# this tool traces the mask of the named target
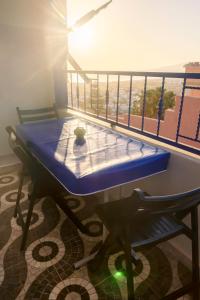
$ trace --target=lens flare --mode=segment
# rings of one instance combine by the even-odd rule
[[[77,49],[81,51],[81,50],[85,50],[89,49],[92,45],[93,41],[93,36],[92,27],[90,26],[84,26],[82,27],[73,29],[75,30],[69,34],[69,43],[70,49]]]
[[[117,271],[114,275],[114,276],[116,279],[120,279],[120,278],[124,277],[124,276],[123,272],[119,271]]]

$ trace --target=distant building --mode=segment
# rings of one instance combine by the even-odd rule
[[[185,72],[188,73],[200,73],[200,62],[190,62],[184,66],[185,68]],[[200,90],[190,89],[188,89],[186,93],[187,96],[194,97],[200,97]],[[199,87],[200,89],[200,80],[198,79],[188,79],[187,81],[187,85],[192,86]]]
[[[200,90],[186,89],[184,100],[184,104],[182,110],[182,114],[180,126],[180,134],[183,136],[179,138],[180,142],[198,149],[200,148],[200,133],[198,130],[200,115]],[[174,108],[169,109],[165,110],[164,118],[160,123],[160,136],[173,140],[175,140],[177,132],[177,127],[180,109],[181,96],[176,95],[175,100],[175,104]],[[120,116],[119,120],[121,123],[128,124],[128,119],[131,126],[138,129],[141,129],[142,123],[142,117],[140,116],[131,114],[129,121],[128,113]],[[144,119],[144,130],[151,133],[156,134],[157,130],[158,123],[157,119],[146,117]],[[184,66],[186,73],[200,73],[200,62],[195,62],[193,63],[189,63]],[[200,79],[188,79],[186,85],[189,86],[200,87]]]

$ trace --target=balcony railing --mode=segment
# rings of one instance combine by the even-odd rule
[[[68,100],[67,105],[70,109],[81,112],[99,119],[140,134],[191,152],[196,154],[200,154],[200,73],[171,73],[149,72],[129,72],[107,71],[79,71],[67,70],[68,94]]]

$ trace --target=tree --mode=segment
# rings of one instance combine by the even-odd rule
[[[159,110],[161,94],[162,94],[162,87],[158,87],[154,89],[150,89],[146,91],[146,96],[145,109],[144,116],[151,118],[157,118]],[[173,91],[168,91],[164,90],[163,101],[162,106],[161,119],[164,119],[164,114],[166,109],[173,108],[175,104],[175,95]],[[137,97],[133,103],[132,113],[138,115],[142,115],[143,109],[144,95],[144,91],[142,91]]]
[[[105,105],[106,107],[106,100],[104,96],[103,96],[101,91],[100,86],[98,88],[96,81],[94,84],[94,81],[91,87],[90,101],[90,110],[95,114],[100,115],[105,114],[105,109],[106,111]]]

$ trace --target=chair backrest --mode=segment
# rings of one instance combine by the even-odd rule
[[[16,107],[17,112],[20,123],[24,123],[33,122],[50,119],[58,119],[58,113],[56,108],[55,105],[54,106],[35,109],[22,109],[18,107]]]
[[[11,126],[6,127],[6,129],[9,135],[9,144],[11,148],[16,155],[25,167],[25,168],[29,170],[30,174],[33,177],[35,174],[37,166],[37,163],[26,146],[23,142],[18,136],[15,131]]]
[[[140,204],[139,208],[149,215],[170,214],[178,213],[186,211],[190,211],[192,208],[197,206],[200,202],[200,187],[199,187],[192,190],[185,192],[171,195],[159,196],[152,196],[146,195],[143,191],[139,189],[135,189],[134,191],[139,200]]]

